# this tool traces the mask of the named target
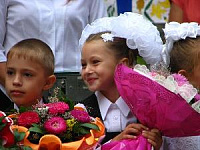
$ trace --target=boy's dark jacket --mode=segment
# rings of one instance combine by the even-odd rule
[[[0,89],[0,111],[7,112],[11,111],[10,110],[14,109],[14,105],[12,101],[11,103],[11,101]]]

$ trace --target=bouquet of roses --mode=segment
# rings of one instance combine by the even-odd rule
[[[200,128],[199,124],[200,120],[200,96],[197,89],[192,86],[185,77],[179,74],[171,74],[164,71],[160,69],[160,72],[150,71],[146,66],[142,65],[137,65],[132,69],[126,66],[122,65],[118,65],[116,69],[115,76],[115,81],[119,92],[122,97],[128,105],[134,115],[136,116],[140,123],[146,126],[151,129],[156,128],[160,130],[164,136],[172,137],[176,137],[195,136],[200,135]],[[135,140],[125,140],[117,142],[112,142],[108,144],[104,145],[103,150],[113,149],[111,150],[122,148],[124,150],[132,148],[139,150],[150,150],[151,146],[150,145],[145,138],[141,135]]]
[[[98,142],[104,134],[104,127],[99,118],[93,118],[89,116],[83,104],[78,104],[74,106],[73,102],[69,100],[63,96],[62,92],[57,89],[55,91],[55,95],[49,99],[50,102],[46,104],[39,104],[35,105],[30,108],[20,108],[19,113],[10,115],[10,116],[14,122],[14,125],[12,125],[12,131],[16,130],[23,133],[24,131],[25,135],[22,143],[24,146],[28,146],[35,150],[44,148],[49,150],[54,149],[64,150],[71,149],[69,150],[84,149],[91,149],[95,147],[98,143]]]

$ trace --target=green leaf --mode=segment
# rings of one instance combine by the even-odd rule
[[[81,124],[80,123],[76,123],[73,127],[73,132],[77,134],[79,136],[84,135],[90,133],[90,129],[89,128],[81,127]]]
[[[81,124],[78,123],[74,124],[73,129],[74,134],[75,133],[79,133],[80,125]]]
[[[21,106],[19,109],[19,113],[21,113],[31,110],[31,107],[25,107]]]
[[[5,127],[7,123],[5,123],[4,124],[3,119],[5,119],[6,116],[2,116],[4,117],[0,117],[0,131]]]
[[[0,117],[0,131],[5,127],[7,123],[4,123],[3,120],[6,116],[2,116],[4,117]]]
[[[2,144],[4,142],[2,141],[4,140],[0,139],[0,149]]]
[[[75,104],[74,105],[74,101],[73,101],[67,97],[65,95],[62,90],[59,90],[59,95],[58,96],[59,100],[64,102],[68,104],[69,106],[69,110],[72,110],[73,109]]]
[[[137,56],[137,64],[143,65],[147,65],[143,58],[139,56]]]
[[[2,122],[3,120],[6,116],[3,116],[1,117],[0,118],[0,123],[1,123],[5,124]]]
[[[80,125],[81,127],[85,127],[90,129],[99,130],[100,130],[98,126],[94,124],[90,123],[85,123]]]
[[[41,126],[39,124],[33,123],[32,126],[35,127],[41,128]]]
[[[23,150],[32,150],[32,148],[27,146],[25,146],[24,145]]]
[[[87,128],[81,127],[79,129],[79,134],[86,135],[84,134],[89,134],[90,132],[91,131]]]
[[[19,132],[18,130],[14,130],[14,135],[16,143],[17,142],[19,142],[23,140],[25,136],[25,132]]]
[[[6,112],[6,114],[7,116],[13,114],[18,113],[18,110],[14,109],[13,109],[9,110],[9,112]]]
[[[30,132],[34,132],[42,134],[46,133],[45,132],[41,126],[37,124],[32,124],[33,127],[31,127],[28,129]]]
[[[0,124],[0,131],[7,125],[5,124]]]

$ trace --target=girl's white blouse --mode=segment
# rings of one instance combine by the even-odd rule
[[[96,19],[107,15],[103,0],[71,0],[68,4],[66,0],[0,0],[0,62],[6,61],[6,55],[11,47],[18,42],[24,39],[31,38],[37,38],[42,40],[50,46],[53,51],[55,58],[55,72],[76,72],[80,71],[80,56],[81,52],[78,46],[80,36],[82,31],[87,24],[92,22]]]

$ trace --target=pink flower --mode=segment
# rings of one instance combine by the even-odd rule
[[[57,135],[62,133],[66,131],[67,127],[66,123],[64,119],[60,117],[53,117],[51,118],[44,123],[44,127],[45,129],[48,133],[57,134]]]
[[[23,126],[28,128],[31,127],[32,124],[35,123],[39,123],[40,122],[40,118],[37,112],[31,111],[26,111],[28,112],[24,112],[19,115],[18,121],[18,125]]]
[[[200,100],[200,94],[196,94],[195,97],[196,101]]]
[[[45,105],[49,107],[49,114],[54,114],[54,115],[58,114],[62,114],[66,112],[68,109],[69,111],[69,105],[64,102],[58,102],[54,103],[50,103]]]
[[[177,83],[178,83],[178,86],[182,86],[184,84],[188,84],[189,82],[188,81],[183,75],[179,74],[172,74],[172,75]]]
[[[153,77],[157,75],[159,75],[155,72],[149,72],[149,75]]]
[[[81,122],[86,123],[86,122],[90,122],[90,118],[89,114],[85,111],[80,110],[76,109],[75,109],[71,111],[71,115],[76,119]]]

